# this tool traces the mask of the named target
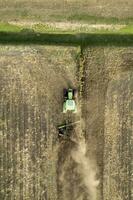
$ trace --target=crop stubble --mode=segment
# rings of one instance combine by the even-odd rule
[[[70,85],[74,87],[77,86],[76,71],[76,61],[78,52],[76,48],[46,47],[38,46],[24,47],[7,47],[1,46],[0,72],[1,80],[0,89],[1,93],[0,100],[0,111],[1,117],[0,122],[1,128],[0,132],[1,138],[1,174],[1,195],[2,199],[61,199],[65,193],[67,198],[72,199],[80,197],[81,192],[84,200],[89,199],[86,189],[80,184],[81,178],[76,170],[76,164],[71,158],[69,154],[74,147],[75,143],[67,141],[63,146],[58,142],[56,126],[61,123],[62,118],[62,89]],[[132,98],[132,70],[133,62],[132,57],[133,53],[132,48],[125,48],[107,47],[109,48],[92,47],[84,50],[85,59],[85,80],[84,85],[82,118],[85,123],[84,131],[87,145],[87,155],[92,163],[97,173],[97,178],[100,182],[97,191],[97,200],[106,199],[124,200],[132,198]],[[61,174],[63,169],[65,174],[64,182],[60,182],[58,178]],[[58,160],[58,152],[60,156],[60,160]],[[67,164],[64,167],[63,163]]]
[[[58,146],[57,129],[56,131],[57,126],[60,121],[60,114],[62,111],[62,99],[63,87],[67,87],[71,82],[71,86],[74,82],[75,62],[73,58],[77,49],[71,48],[44,47],[40,46],[32,47],[27,47],[21,46],[17,47],[1,46],[1,50],[0,52],[1,56],[0,61],[1,65],[0,70],[0,113],[1,115],[0,120],[1,130],[0,128],[1,138],[1,199],[57,199],[57,183],[56,181],[57,177],[56,168],[58,156],[57,155]]]
[[[86,60],[86,72],[84,102],[84,115],[86,127],[85,131],[88,150],[88,156],[92,157],[92,162],[96,162],[97,177],[100,181],[97,192],[97,199],[107,199],[105,200],[113,199],[118,200],[123,199],[132,199],[132,137],[133,132],[132,123],[132,112],[133,104],[132,100],[133,88],[133,75],[132,71],[133,63],[133,48],[119,48],[109,47],[107,48],[89,48],[85,50]]]

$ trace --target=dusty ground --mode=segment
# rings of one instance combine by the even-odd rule
[[[132,72],[133,62],[133,48],[118,48],[114,47],[100,48],[88,48],[84,50],[85,63],[85,77],[83,87],[82,102],[77,98],[79,104],[82,103],[82,110],[78,112],[75,116],[70,116],[72,120],[82,120],[73,130],[71,140],[59,140],[57,132],[57,125],[63,122],[65,118],[62,113],[62,105],[63,97],[62,91],[64,87],[79,87],[78,76],[78,61],[79,49],[74,47],[22,46],[13,47],[9,46],[0,46],[0,115],[1,157],[1,199],[4,200],[10,199],[15,200],[23,199],[44,200],[128,200],[133,198],[132,189],[132,137],[133,133],[132,124],[132,110],[133,76]]]
[[[9,0],[5,0],[7,1],[0,0],[0,14],[1,20],[5,20],[7,21],[17,19],[15,20],[22,19],[30,19],[45,21],[54,21],[54,19],[57,21],[63,20],[68,18],[69,16],[74,15],[87,14],[91,16],[115,17],[125,18],[128,17],[133,17],[133,1],[131,0],[109,0],[111,1],[105,0],[62,0],[64,1],[56,0],[51,0],[53,1],[45,0],[37,0],[39,1],[31,0],[14,0],[16,1]]]

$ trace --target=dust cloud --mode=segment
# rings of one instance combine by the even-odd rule
[[[75,139],[73,138],[70,143],[70,140],[67,144],[64,149],[66,150],[64,159],[60,164],[59,167],[60,167],[59,171],[60,171],[59,175],[60,187],[62,188],[61,197],[59,200],[96,200],[97,198],[97,187],[100,181],[96,179],[96,175],[97,171],[96,169],[96,165],[91,158],[88,157],[87,146],[87,145],[83,136],[78,138],[78,135]]]
[[[83,138],[81,139],[80,137],[80,139],[77,143],[77,148],[72,150],[71,154],[72,158],[76,163],[77,165],[77,169],[78,173],[81,177],[82,182],[82,186],[86,188],[87,198],[89,200],[96,200],[97,192],[97,187],[99,183],[99,182],[96,178],[96,168],[92,162],[86,154],[87,154],[87,144],[85,143],[85,139]],[[82,198],[83,197],[79,198],[82,199]]]

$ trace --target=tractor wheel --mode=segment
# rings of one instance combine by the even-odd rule
[[[77,89],[73,89],[73,98],[76,99],[78,94]]]
[[[63,95],[65,96],[63,96],[66,100],[68,97],[68,93],[67,89],[63,89]]]

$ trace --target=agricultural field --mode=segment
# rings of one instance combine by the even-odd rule
[[[1,154],[1,199],[33,199],[38,200],[43,199],[58,199],[57,186],[58,154],[59,144],[57,128],[57,124],[62,123],[62,114],[63,88],[67,88],[69,84],[73,87],[76,86],[76,64],[75,59],[78,49],[72,48],[45,47],[41,46],[28,47],[21,46],[17,47],[13,46],[1,46],[0,51],[0,61],[1,65],[0,70],[0,81],[1,79],[0,88],[0,116]]]
[[[0,0],[0,153],[0,200],[133,200],[133,154],[133,0],[128,0],[51,0],[53,1],[45,0],[17,0],[13,1],[9,0]],[[75,113],[63,113],[64,90],[68,88],[74,88],[74,98],[77,108]],[[59,127],[65,127],[62,132],[67,134],[61,136]]]
[[[21,199],[34,200],[109,200],[113,199],[118,200],[133,199],[132,175],[133,171],[132,162],[132,138],[133,134],[132,121],[133,104],[132,100],[133,86],[133,75],[132,71],[133,61],[133,48],[111,47],[88,47],[81,51],[79,47],[66,47],[34,45],[26,46],[0,46],[0,120],[1,176],[0,185],[1,193],[0,195],[2,200],[17,200]],[[78,106],[78,112],[72,115],[62,114],[63,94],[63,89],[68,87],[77,88],[78,93],[76,101]],[[75,125],[68,138],[64,139],[58,137],[58,125],[62,124],[67,119],[80,122]]]
[[[133,103],[132,95],[133,93],[133,75],[132,71],[133,61],[133,48],[116,48],[112,47],[106,48],[100,48],[88,48],[85,53],[86,57],[86,77],[85,82],[84,113],[86,124],[86,129],[85,136],[88,148],[88,157],[96,162],[97,177],[99,180],[99,184],[97,188],[97,199],[104,199],[109,200],[113,199],[117,200],[132,199],[133,197],[133,185],[132,172],[133,174],[132,160],[133,156],[132,151],[132,147],[133,123],[132,119]]]
[[[105,0],[61,0],[63,1],[57,0],[51,0],[53,1],[45,0],[37,0],[39,1],[31,0],[14,0],[16,1],[8,0],[0,0],[0,17],[1,21],[3,20],[7,21],[12,20],[18,21],[16,20],[31,20],[47,22],[48,21],[87,21],[91,23],[99,22],[102,23],[118,23],[120,19],[124,19],[126,21],[133,17],[133,1],[131,0],[109,0],[111,1]]]

